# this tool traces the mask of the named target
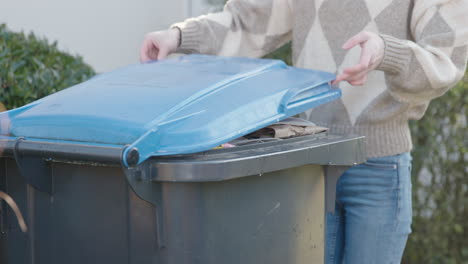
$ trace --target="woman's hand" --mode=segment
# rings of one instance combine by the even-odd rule
[[[140,61],[143,63],[148,62],[154,60],[160,60],[166,58],[170,54],[176,51],[179,45],[180,41],[180,30],[177,28],[173,28],[168,30],[162,31],[157,31],[146,34],[140,51]]]
[[[348,81],[351,85],[356,86],[364,85],[366,82],[368,73],[378,67],[382,60],[383,59],[385,46],[383,39],[378,35],[371,32],[364,31],[359,33],[350,39],[343,45],[343,49],[349,50],[359,44],[361,48],[360,60],[358,64],[344,69],[342,73],[337,76],[336,80],[332,82],[332,85],[338,85],[342,81]]]

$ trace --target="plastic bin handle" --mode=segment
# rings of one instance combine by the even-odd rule
[[[300,112],[304,107],[311,108],[316,104],[313,103],[322,101],[322,94],[330,93],[330,85],[328,82],[324,82],[317,85],[314,85],[303,88],[294,88],[290,90],[285,94],[280,102],[279,111],[287,114],[293,112],[297,110]],[[309,93],[305,95],[305,93]]]

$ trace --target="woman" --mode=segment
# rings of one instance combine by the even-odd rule
[[[431,100],[442,95],[463,77],[468,55],[468,0],[378,0],[231,0],[226,5],[223,12],[198,17],[173,25],[170,30],[147,33],[141,51],[141,62],[163,58],[174,52],[211,54],[229,56],[261,57],[292,40],[294,66],[339,73],[333,83],[343,90],[342,99],[306,112],[303,116],[321,126],[329,127],[331,133],[359,134],[366,136],[368,161],[364,164],[353,167],[343,174],[337,184],[337,199],[335,212],[327,216],[327,263],[399,263],[411,228],[411,183],[410,178],[412,145],[408,121],[421,119]]]

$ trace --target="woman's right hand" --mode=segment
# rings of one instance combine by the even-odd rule
[[[169,54],[174,53],[177,49],[180,43],[180,30],[177,28],[170,28],[172,29],[161,31],[157,31],[146,34],[140,51],[140,61],[143,63],[155,60],[160,60],[166,58]]]

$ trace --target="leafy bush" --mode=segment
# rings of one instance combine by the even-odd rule
[[[283,60],[283,61],[289,65],[293,65],[292,64],[291,43],[289,42],[275,51],[265,56],[264,58],[275,59]]]
[[[3,104],[8,109],[16,108],[60,90],[84,81],[94,75],[93,69],[88,65],[84,63],[81,57],[73,56],[65,53],[58,50],[57,43],[50,44],[47,40],[38,38],[33,34],[15,33],[8,30],[3,23],[0,27],[0,111],[4,110]]]
[[[413,153],[414,160],[413,169],[413,202],[414,206],[413,233],[409,240],[404,263],[447,264],[464,264],[468,263],[468,162],[467,118],[468,114],[468,71],[463,81],[442,97],[431,102],[430,106],[423,119],[411,124],[413,139],[415,146]]]

